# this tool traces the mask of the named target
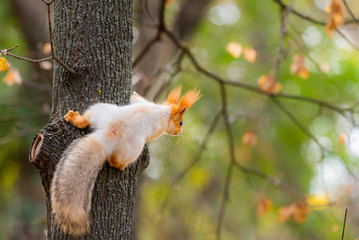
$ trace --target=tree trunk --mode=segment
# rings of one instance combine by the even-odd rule
[[[75,70],[77,74],[73,75],[54,62],[52,110],[50,121],[35,137],[30,153],[30,160],[37,168],[40,174],[46,195],[47,203],[47,239],[74,239],[68,234],[63,232],[55,222],[51,213],[50,188],[51,182],[56,165],[67,146],[75,139],[89,132],[89,130],[80,130],[63,121],[64,114],[71,109],[82,112],[90,105],[96,102],[106,102],[120,104],[128,103],[131,92],[132,34],[132,0],[102,1],[98,0],[76,1],[63,0],[54,2],[54,25],[53,34],[55,55],[67,65]],[[139,176],[149,161],[149,155],[146,149],[136,163],[129,167],[123,172],[111,167],[106,163],[99,174],[93,191],[90,218],[91,225],[89,233],[76,239],[133,239],[133,215],[134,203]]]

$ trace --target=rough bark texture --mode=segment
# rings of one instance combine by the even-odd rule
[[[55,55],[68,66],[76,70],[79,74],[73,75],[55,63],[54,67],[53,84],[52,112],[49,124],[36,135],[30,153],[30,161],[38,168],[43,184],[47,201],[47,235],[49,239],[133,239],[133,215],[134,203],[139,175],[148,164],[149,156],[147,148],[133,166],[128,167],[123,173],[106,163],[97,178],[92,197],[92,208],[90,216],[91,225],[89,234],[78,237],[73,237],[63,232],[56,224],[51,214],[50,187],[55,168],[63,152],[73,140],[89,132],[91,130],[80,130],[63,121],[63,116],[70,109],[82,112],[90,105],[96,102],[107,102],[119,104],[127,104],[131,93],[132,32],[132,0],[126,0],[106,1],[96,0],[78,1],[63,0],[54,2],[54,27],[53,31]]]

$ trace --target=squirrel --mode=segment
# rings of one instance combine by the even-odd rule
[[[85,128],[89,126],[93,129],[92,133],[72,142],[65,151],[56,167],[51,185],[51,192],[52,213],[57,224],[61,226],[63,231],[75,235],[80,235],[86,233],[90,227],[89,216],[91,205],[92,191],[98,174],[107,159],[110,165],[122,171],[137,159],[141,153],[145,143],[165,133],[174,136],[181,135],[183,126],[183,114],[201,97],[200,90],[191,90],[181,97],[181,86],[172,90],[163,104],[156,104],[146,100],[135,92],[131,97],[129,105],[120,106],[106,103],[98,103],[91,106],[81,115],[73,110],[68,111],[64,119],[78,128]]]

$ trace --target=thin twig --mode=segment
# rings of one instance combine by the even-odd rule
[[[348,45],[351,45],[355,50],[359,50],[359,47],[354,43],[341,31],[337,28],[335,28],[336,32],[348,43],[350,44]]]
[[[185,176],[200,160],[204,151],[206,148],[210,137],[213,133],[218,123],[219,119],[221,115],[221,111],[216,114],[216,115],[211,124],[205,136],[202,141],[199,151],[197,153],[195,158],[186,166],[184,170],[174,177],[172,181],[171,182],[171,188],[169,189],[163,202],[161,205],[161,209],[164,209],[167,205],[169,200],[172,195],[173,190],[173,186],[179,183]]]
[[[324,149],[328,152],[331,152],[325,148],[310,131],[286,108],[273,96],[271,99],[275,104],[287,117],[311,139],[319,146]]]
[[[207,146],[208,141],[210,137],[214,131],[218,123],[219,119],[221,115],[221,112],[218,112],[215,116],[211,123],[209,128],[201,143],[199,151],[197,153],[196,157],[186,166],[184,170],[174,177],[172,181],[171,180],[172,184],[178,184],[178,182],[182,180],[187,173],[198,163],[201,158],[202,155]]]
[[[157,27],[157,32],[154,38],[148,42],[141,52],[140,53],[133,62],[132,64],[132,68],[134,68],[143,58],[149,51],[156,42],[160,41],[161,37],[161,35],[165,27],[165,21],[164,17],[165,7],[165,0],[162,0],[159,6],[159,23]]]
[[[229,190],[232,177],[233,173],[233,166],[234,166],[231,162],[228,167],[225,181],[222,200],[220,207],[220,209],[217,221],[216,232],[216,239],[219,240],[221,239],[221,231],[223,223],[225,213],[226,205],[229,200]]]
[[[35,63],[51,60],[52,58],[53,57],[48,57],[40,59],[33,59],[25,57],[18,56],[14,54],[6,52],[8,53],[5,54],[4,52],[4,55],[10,56],[15,58],[21,60],[27,61]]]
[[[9,52],[11,51],[18,47],[18,44],[15,45],[15,46],[8,49],[1,50],[0,53],[1,55],[10,56],[17,59],[22,60],[29,61],[35,63],[41,62],[44,61],[51,60],[52,58],[53,57],[49,57],[40,59],[33,59],[25,57],[23,57],[16,55],[12,53]]]
[[[220,83],[220,88],[222,108],[222,114],[225,124],[226,131],[228,140],[228,149],[230,157],[230,161],[227,172],[224,187],[222,201],[220,207],[220,209],[217,221],[216,234],[216,239],[219,240],[221,239],[221,230],[225,213],[226,205],[229,200],[229,191],[230,185],[232,178],[233,169],[235,165],[236,161],[235,157],[233,132],[232,131],[231,126],[228,119],[228,111],[227,94],[224,83]]]
[[[276,60],[275,73],[275,78],[277,82],[279,78],[279,76],[281,61],[283,56],[284,50],[283,46],[284,44],[284,40],[286,33],[287,29],[288,17],[291,11],[291,7],[286,7],[281,9],[283,10],[281,11],[282,15],[281,23],[280,34],[279,47],[277,56]]]
[[[145,0],[145,2],[144,7],[145,11],[149,17],[153,24],[155,24],[155,22],[154,18],[151,13],[149,9],[148,2],[148,0]]]
[[[174,44],[186,54],[194,66],[197,71],[218,82],[226,83],[224,84],[234,86],[241,88],[269,97],[272,95],[264,92],[257,87],[251,85],[236,81],[226,80],[210,72],[202,67],[190,51],[189,49],[183,46],[169,30],[165,29],[164,32],[172,41]],[[302,101],[308,102],[323,107],[333,110],[343,115],[346,112],[352,112],[352,108],[341,108],[323,101],[321,100],[312,98],[281,93],[276,95],[277,97],[286,98]]]
[[[137,65],[142,59],[149,51],[152,47],[159,39],[158,34],[153,38],[153,39],[148,42],[141,52],[136,58],[133,62],[132,64],[132,68],[135,68]]]
[[[312,18],[308,16],[301,13],[294,9],[291,10],[293,14],[303,19],[311,22],[317,24],[322,25],[326,25],[326,22],[323,22]],[[289,6],[287,5],[286,4],[281,1],[283,0],[271,0],[273,1],[279,5],[280,5],[281,8],[286,8]]]
[[[18,44],[15,45],[15,46],[8,49],[2,50],[1,49],[1,54],[2,54],[6,55],[8,51],[9,52],[13,50],[18,47]]]
[[[65,64],[58,58],[55,56],[54,51],[53,38],[52,31],[51,14],[51,4],[55,1],[53,0],[50,1],[42,0],[47,6],[48,24],[49,30],[49,34],[51,49],[52,58],[67,71],[74,75],[76,74],[76,71],[72,68],[69,67]]]
[[[343,0],[343,2],[348,12],[352,18],[354,22],[358,23],[359,25],[359,19],[356,19],[355,15],[354,14],[351,10],[351,9],[348,4],[346,0]]]
[[[342,231],[342,235],[341,240],[344,240],[344,236],[346,224],[347,215],[348,211],[348,208],[345,209],[344,221]]]
[[[292,9],[292,13],[300,18],[313,23],[320,25],[326,25],[326,22],[321,21],[310,17],[309,16],[302,13],[294,9]],[[285,8],[289,6],[282,2],[282,0],[271,0],[276,3],[280,6],[280,7]],[[349,24],[353,24],[351,23],[358,22],[359,20],[359,19],[355,19],[353,20],[349,20],[344,22],[344,25]]]

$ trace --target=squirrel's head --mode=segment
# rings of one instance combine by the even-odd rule
[[[180,135],[182,134],[183,124],[183,116],[194,103],[200,99],[201,95],[200,96],[200,91],[196,89],[190,91],[186,93],[180,98],[181,94],[181,90],[182,88],[183,87],[179,86],[172,90],[168,96],[168,97],[164,104],[171,106],[171,114],[169,122],[169,125],[167,130],[166,133],[170,135]]]

